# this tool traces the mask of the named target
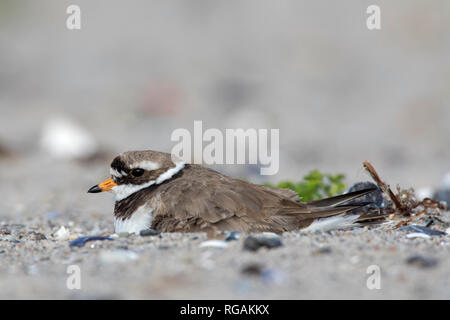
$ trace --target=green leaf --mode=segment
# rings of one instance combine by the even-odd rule
[[[302,180],[298,182],[286,181],[279,182],[276,186],[267,183],[263,185],[274,187],[290,189],[296,191],[298,195],[302,198],[301,201],[309,201],[316,200],[337,195],[345,191],[346,185],[344,181],[346,175],[342,174],[324,174],[317,170],[313,170],[304,176]]]

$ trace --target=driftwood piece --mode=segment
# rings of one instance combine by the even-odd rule
[[[410,216],[410,214],[408,209],[403,206],[401,202],[386,183],[382,181],[378,174],[374,168],[368,161],[364,161],[363,164],[364,168],[368,171],[372,178],[381,190],[386,194],[387,194],[394,204],[398,211],[399,210],[402,214]]]

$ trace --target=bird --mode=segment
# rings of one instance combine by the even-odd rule
[[[241,179],[235,179],[198,164],[186,163],[169,153],[147,150],[124,152],[114,158],[110,166],[110,178],[90,188],[87,193],[97,193],[109,190],[115,194],[114,218],[115,233],[133,233],[138,234],[143,230],[151,229],[161,232],[204,232],[211,234],[227,231],[239,231],[244,233],[269,232],[280,234],[287,231],[300,230],[312,231],[325,229],[344,224],[351,224],[359,218],[359,214],[349,214],[349,211],[363,207],[365,203],[353,203],[355,199],[377,189],[370,188],[319,200],[303,203],[295,191],[254,184]]]

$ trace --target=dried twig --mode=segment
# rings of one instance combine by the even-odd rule
[[[440,210],[447,210],[445,204],[436,200],[428,198],[418,201],[412,188],[408,189],[403,189],[398,186],[396,195],[385,182],[383,182],[374,168],[368,161],[364,161],[363,166],[369,173],[382,192],[390,198],[394,204],[395,208],[391,208],[387,211],[385,211],[386,214],[393,213],[392,218],[401,218],[394,228],[395,229],[408,224],[424,216],[440,222],[444,222],[437,217],[440,215]],[[446,226],[448,224],[444,223],[442,224]]]
[[[434,199],[428,198],[424,198],[423,200],[417,203],[416,207],[420,205],[424,206],[425,208],[447,210],[447,208],[445,204],[444,203]]]
[[[363,164],[364,167],[369,173],[378,186],[382,191],[382,192],[386,193],[393,202],[398,210],[403,214],[409,216],[409,210],[403,206],[397,197],[392,191],[389,186],[383,182],[374,168],[368,161],[364,161]]]

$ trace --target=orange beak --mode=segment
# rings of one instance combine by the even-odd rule
[[[99,184],[92,187],[88,190],[88,193],[97,193],[105,191],[109,191],[114,187],[118,185],[112,180],[114,179],[111,178],[104,181]]]

